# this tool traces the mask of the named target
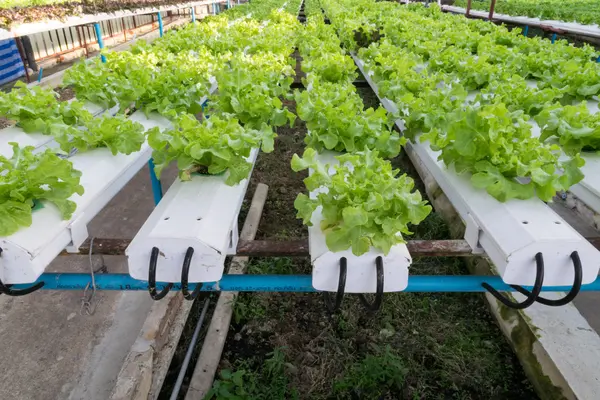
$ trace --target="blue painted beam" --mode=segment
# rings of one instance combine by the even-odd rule
[[[237,291],[260,292],[317,292],[312,286],[312,275],[224,275],[219,282],[204,283],[202,291]],[[476,276],[472,275],[452,276],[425,276],[415,275],[409,277],[409,283],[406,292],[482,292],[486,290],[480,285],[485,282],[489,284],[498,291],[515,291],[512,287],[503,282],[499,276]],[[82,273],[45,273],[36,282],[46,282],[42,290],[83,290],[91,281],[90,275]],[[98,290],[136,291],[147,290],[148,285],[147,281],[137,280],[126,274],[95,274],[95,280]],[[590,284],[582,285],[581,291],[600,291],[600,277]],[[570,286],[546,286],[542,290],[548,292],[565,292],[570,290]],[[29,283],[24,285],[14,285],[14,289],[21,289],[31,286]],[[167,284],[158,282],[156,286],[160,291]],[[180,290],[180,284],[175,284],[172,290]],[[189,291],[195,289],[195,284],[189,284]]]
[[[148,162],[149,171],[152,189],[155,206],[159,203],[163,195],[161,182],[157,177],[155,171],[155,166],[152,157]]]
[[[163,37],[164,33],[163,24],[162,16],[160,12],[157,13],[157,18],[159,26],[159,33],[160,37]]]
[[[102,32],[101,28],[100,23],[95,23],[94,26],[95,31],[99,48],[100,50],[104,49],[104,45],[102,36]],[[105,63],[107,58],[103,55],[101,55],[101,59],[103,63]]]

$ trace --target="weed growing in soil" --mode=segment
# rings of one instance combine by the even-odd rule
[[[372,346],[373,354],[369,354],[362,360],[350,365],[342,379],[335,383],[334,390],[334,394],[341,398],[365,398],[365,396],[378,399],[388,394],[388,387],[398,392],[404,385],[406,376],[409,371],[402,359],[395,354],[391,348],[387,346],[383,349],[377,346]]]
[[[263,365],[257,367],[246,361],[241,361],[237,363],[235,373],[228,369],[221,371],[219,379],[216,379],[211,390],[205,396],[204,400],[241,400],[264,399],[299,399],[298,395],[295,389],[288,389],[288,381],[285,371],[287,365],[284,354],[281,350],[276,348],[273,352],[269,354]]]

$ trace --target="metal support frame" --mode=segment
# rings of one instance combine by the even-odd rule
[[[102,32],[101,28],[100,23],[96,22],[95,24],[94,22],[94,27],[100,51],[104,48],[104,44],[102,36]],[[107,58],[103,55],[101,55],[101,59],[103,63],[105,63]]]
[[[152,189],[155,206],[159,203],[163,195],[161,182],[157,177],[155,171],[155,167],[152,157],[148,162],[149,171]]]
[[[163,37],[164,33],[163,22],[161,12],[159,12],[157,13],[157,17],[159,28],[159,33],[160,37]]]
[[[494,12],[495,10],[496,0],[491,0],[490,8],[488,18],[489,21],[492,21]]]
[[[28,71],[29,66],[27,62],[27,57],[26,57],[24,48],[20,37],[16,37],[15,40],[20,57],[23,64],[26,78],[27,82],[30,83],[31,81],[30,75]]]

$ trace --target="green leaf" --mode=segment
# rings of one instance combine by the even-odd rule
[[[343,209],[342,214],[344,223],[348,228],[357,227],[355,226],[365,225],[368,221],[369,217],[367,212],[366,212],[360,208],[356,207],[347,207]]]

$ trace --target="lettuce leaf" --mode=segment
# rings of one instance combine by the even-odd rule
[[[9,236],[21,228],[30,226],[32,222],[32,209],[35,201],[46,201],[54,204],[60,212],[63,219],[69,219],[72,215],[76,208],[76,203],[68,199],[74,194],[82,195],[84,190],[80,183],[81,173],[73,168],[72,163],[59,157],[50,150],[40,153],[33,154],[34,147],[29,146],[21,149],[16,143],[11,143],[14,155],[10,158],[0,156],[0,236]]]

